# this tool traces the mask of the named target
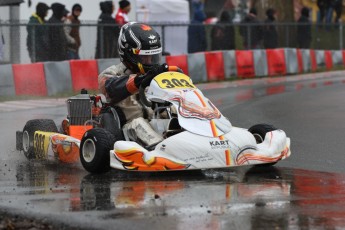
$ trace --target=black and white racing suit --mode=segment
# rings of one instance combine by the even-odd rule
[[[114,105],[121,109],[125,117],[126,121],[125,128],[134,130],[138,139],[143,142],[147,145],[155,144],[163,140],[163,137],[154,131],[147,119],[144,119],[144,114],[147,113],[152,114],[152,110],[140,104],[137,97],[138,89],[135,84],[134,81],[136,74],[134,74],[122,63],[115,65],[111,66],[103,71],[98,77],[98,81],[99,89],[100,93],[104,94],[110,104]]]

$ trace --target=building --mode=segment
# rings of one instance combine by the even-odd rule
[[[18,49],[20,42],[20,29],[19,25],[15,26],[9,27],[9,23],[16,24],[14,23],[19,23],[20,15],[19,16],[20,8],[20,4],[24,2],[24,0],[0,0],[0,63],[20,63],[20,50]]]

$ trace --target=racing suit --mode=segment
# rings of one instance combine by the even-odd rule
[[[149,123],[148,120],[144,119],[144,115],[153,111],[148,111],[148,108],[141,104],[138,100],[137,94],[138,90],[134,82],[136,75],[131,72],[123,63],[119,63],[121,64],[111,66],[99,74],[98,78],[98,82],[99,88],[100,93],[104,94],[110,104],[116,106],[121,109],[125,117],[126,121],[125,127],[129,130],[134,130],[137,140],[132,140],[142,142],[147,145],[152,145],[158,143],[163,140],[162,136],[155,132]]]

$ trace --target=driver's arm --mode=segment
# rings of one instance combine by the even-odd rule
[[[112,77],[107,79],[105,82],[105,88],[106,92],[111,99],[112,103],[117,103],[125,99],[131,95],[134,94],[138,92],[138,88],[135,83],[135,79],[136,75],[130,75],[128,76]]]

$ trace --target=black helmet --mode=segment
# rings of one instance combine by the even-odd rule
[[[118,50],[120,57],[121,61],[125,64],[127,68],[136,73],[140,73],[144,74],[155,64],[159,64],[162,52],[162,48],[159,34],[151,27],[145,24],[134,22],[129,22],[121,27],[120,34],[118,40]]]

